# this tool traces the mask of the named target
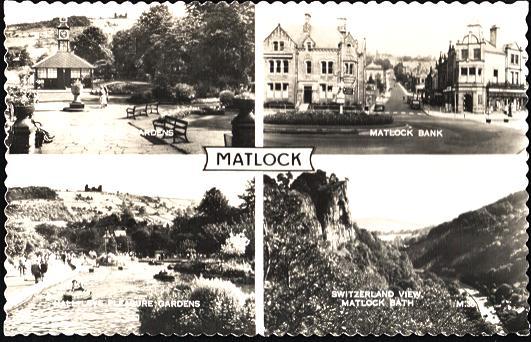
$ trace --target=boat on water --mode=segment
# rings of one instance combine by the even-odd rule
[[[67,290],[63,295],[63,301],[77,301],[88,300],[92,298],[92,292],[87,290],[78,290],[74,291],[70,290]]]
[[[156,279],[162,281],[173,281],[175,280],[175,276],[172,275],[167,273],[166,271],[160,271],[160,272],[154,275],[154,279]]]
[[[151,265],[158,266],[162,265],[162,262],[154,260],[150,260],[148,263],[148,265]]]

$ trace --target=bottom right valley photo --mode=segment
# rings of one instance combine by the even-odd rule
[[[344,334],[405,334],[486,335],[518,333],[525,336],[530,332],[527,317],[529,310],[527,286],[527,192],[526,163],[522,156],[500,156],[385,156],[316,156],[313,163],[316,171],[304,173],[270,173],[264,176],[264,306],[266,335],[300,334],[307,335]]]

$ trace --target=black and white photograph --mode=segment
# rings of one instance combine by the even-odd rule
[[[341,334],[382,335],[486,335],[529,334],[527,276],[527,218],[528,213],[524,159],[501,156],[494,160],[490,156],[460,157],[391,156],[376,158],[369,156],[316,156],[315,161],[317,172],[268,174],[264,176],[264,309],[266,334],[337,335]]]
[[[247,147],[254,146],[254,5],[250,2],[239,3],[187,2],[137,3],[58,3],[5,1],[4,6],[6,62],[6,143],[11,154],[41,153],[47,154],[203,154],[203,146],[224,146]]]
[[[311,145],[321,154],[510,154],[525,153],[527,124],[526,96],[527,24],[528,2],[518,1],[514,3],[410,3],[361,3],[257,4],[257,41],[262,44],[257,64],[261,62],[259,81],[262,87],[264,131],[264,147],[279,147]]]
[[[163,158],[145,158],[148,163],[165,163],[169,168],[158,171],[158,177],[147,178],[141,170],[135,169],[136,159],[98,158],[82,156],[66,161],[55,156],[30,163],[23,156],[9,163],[7,187],[5,271],[5,335],[69,335],[190,334],[255,335],[254,258],[254,179],[237,173],[204,174],[200,172],[202,161],[183,157],[171,162]],[[187,158],[187,165],[177,175],[170,171],[182,164],[182,158]],[[132,178],[123,178],[124,169],[128,171]],[[43,171],[35,174],[36,167]]]

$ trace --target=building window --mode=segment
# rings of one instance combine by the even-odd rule
[[[311,42],[307,42],[306,47],[308,51],[311,51],[312,49],[312,43]]]
[[[478,105],[483,105],[483,96],[482,94],[478,94]]]
[[[513,54],[511,54],[511,63],[514,64],[515,62],[515,58],[514,60],[515,55]]]
[[[326,84],[320,84],[321,90],[322,92],[326,92]]]
[[[278,51],[278,43],[279,42],[275,41],[273,43],[273,49],[274,51]]]
[[[353,75],[353,69],[354,63],[345,63],[345,73],[349,75]]]
[[[47,78],[46,69],[44,68],[38,68],[37,70],[37,74],[38,78],[42,79]]]
[[[466,76],[468,74],[468,70],[467,68],[463,68],[462,66],[461,70],[461,74],[462,76]]]
[[[269,64],[269,71],[270,73],[274,73],[274,68],[275,70],[274,65],[274,61],[271,61],[270,59]]]
[[[81,76],[82,78],[86,77],[90,77],[91,71],[91,69],[90,69],[85,68],[81,69]]]
[[[281,83],[275,83],[275,89],[276,91],[280,91],[282,86]]]
[[[334,62],[330,61],[328,63],[328,74],[333,74],[333,63]]]
[[[284,50],[284,43],[285,42],[281,41],[279,43],[279,50],[282,51]]]
[[[47,78],[57,78],[57,69],[55,68],[49,68],[45,69],[47,70]]]
[[[495,69],[493,71],[493,78],[494,76],[497,80],[498,76],[498,71],[499,70]]]
[[[282,61],[278,60],[276,62],[276,73],[281,73],[281,62]]]
[[[312,62],[310,61],[305,61],[306,71],[307,74],[311,74],[312,72]]]
[[[326,74],[327,72],[327,68],[326,63],[327,62],[323,61],[321,63],[321,72],[322,74]]]
[[[283,69],[284,73],[288,73],[289,71],[289,61],[285,60],[283,62]]]
[[[461,52],[461,59],[466,60],[469,58],[469,53],[468,49],[463,49]]]
[[[511,72],[511,83],[514,84],[515,82],[514,72]]]
[[[482,74],[482,69],[480,68],[478,68],[477,73],[478,76],[481,76]]]
[[[469,70],[469,75],[474,76],[476,75],[476,68],[474,67],[470,67]]]
[[[475,48],[473,51],[475,61],[476,60],[480,60],[481,58],[481,49],[479,48]]]
[[[283,87],[283,91],[287,91],[288,89],[288,85],[289,87],[288,83],[283,83],[282,86]]]
[[[274,87],[273,83],[268,83],[269,89],[271,91],[273,91]]]
[[[76,79],[80,78],[81,74],[80,69],[71,69],[71,77],[72,79]]]
[[[517,55],[515,55],[515,64],[519,64],[519,56]]]

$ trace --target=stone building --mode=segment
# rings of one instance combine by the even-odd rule
[[[82,58],[74,54],[70,48],[70,29],[65,18],[61,18],[60,24],[57,28],[57,37],[58,49],[55,54],[46,58],[32,66],[35,71],[34,82],[36,88],[51,89],[64,89],[69,87],[76,78],[81,80],[86,87],[91,86],[94,66]]]
[[[525,77],[523,73],[523,50],[516,43],[506,44],[500,44],[497,39],[499,28],[495,26],[491,27],[489,40],[483,37],[483,31],[480,25],[468,25],[468,33],[454,45],[450,44],[447,55],[441,55],[436,64],[437,89],[432,89],[431,96],[436,104],[440,99],[447,111],[483,113],[503,110],[507,105],[512,105],[514,110],[519,110],[525,106]],[[442,94],[442,99],[438,97]]]
[[[264,51],[266,87],[265,102],[279,102],[290,103],[296,106],[326,103],[335,103],[340,90],[345,94],[345,104],[350,105],[358,104],[362,106],[365,102],[365,42],[357,39],[346,29],[346,19],[342,18],[338,20],[338,28],[313,28],[310,14],[305,14],[304,26],[300,27],[284,27],[279,24],[264,41]]]

